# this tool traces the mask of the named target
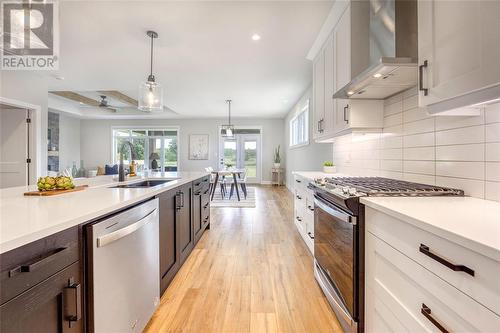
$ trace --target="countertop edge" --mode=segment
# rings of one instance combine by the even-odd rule
[[[369,207],[384,213],[414,226],[442,237],[478,253],[489,257],[500,262],[500,251],[493,247],[455,233],[447,229],[440,228],[427,222],[402,213],[372,201],[368,198],[361,198],[360,202]]]
[[[209,173],[200,172],[199,175],[176,179],[171,183],[166,184],[157,188],[151,188],[150,192],[144,194],[108,207],[104,209],[82,216],[62,222],[56,225],[47,227],[46,229],[38,230],[4,242],[0,243],[0,255],[28,244],[76,226],[81,225],[109,214],[116,212],[140,202],[144,201],[166,191],[170,190],[188,183],[200,178],[207,176]],[[125,183],[131,183],[147,179],[147,178],[128,181]],[[102,187],[112,185],[116,185],[116,183],[111,183],[107,185],[99,185],[95,187]],[[150,178],[156,180],[160,178]]]

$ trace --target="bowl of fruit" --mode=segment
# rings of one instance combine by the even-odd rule
[[[62,176],[54,177],[46,176],[48,177],[40,177],[37,182],[37,186],[39,191],[49,191],[66,190],[76,188],[71,177]]]

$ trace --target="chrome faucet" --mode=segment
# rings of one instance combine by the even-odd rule
[[[123,154],[124,156],[123,150],[127,144],[130,150],[131,162],[132,163],[136,158],[136,153],[134,148],[131,142],[129,141],[125,141],[120,147],[119,152],[120,150],[120,154],[119,173],[119,181],[121,182],[125,180],[125,171],[123,161]]]

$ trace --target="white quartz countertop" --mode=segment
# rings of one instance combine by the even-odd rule
[[[36,186],[10,188],[0,190],[0,254],[66,229],[121,209],[156,195],[160,193],[208,175],[208,172],[167,172],[153,174],[146,177],[135,177],[122,183],[132,183],[148,179],[174,179],[162,185],[146,188],[109,188],[119,184],[116,176],[102,176],[74,182],[78,185],[88,184],[90,187],[81,191],[46,197],[26,197],[22,193],[36,189]]]
[[[486,200],[469,197],[363,197],[360,202],[367,206],[409,223],[466,247],[472,250],[500,261],[500,202]]]
[[[346,176],[345,174],[335,173],[325,173],[321,171],[293,171],[292,174],[295,175],[308,179],[311,181],[315,180],[313,179],[332,177],[337,176]]]

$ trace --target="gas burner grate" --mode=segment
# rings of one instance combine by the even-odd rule
[[[431,196],[450,195],[463,196],[464,192],[461,190],[431,185],[417,183],[399,180],[380,177],[335,177],[325,179],[325,183],[340,187],[355,188],[358,193],[362,193],[368,196]]]

